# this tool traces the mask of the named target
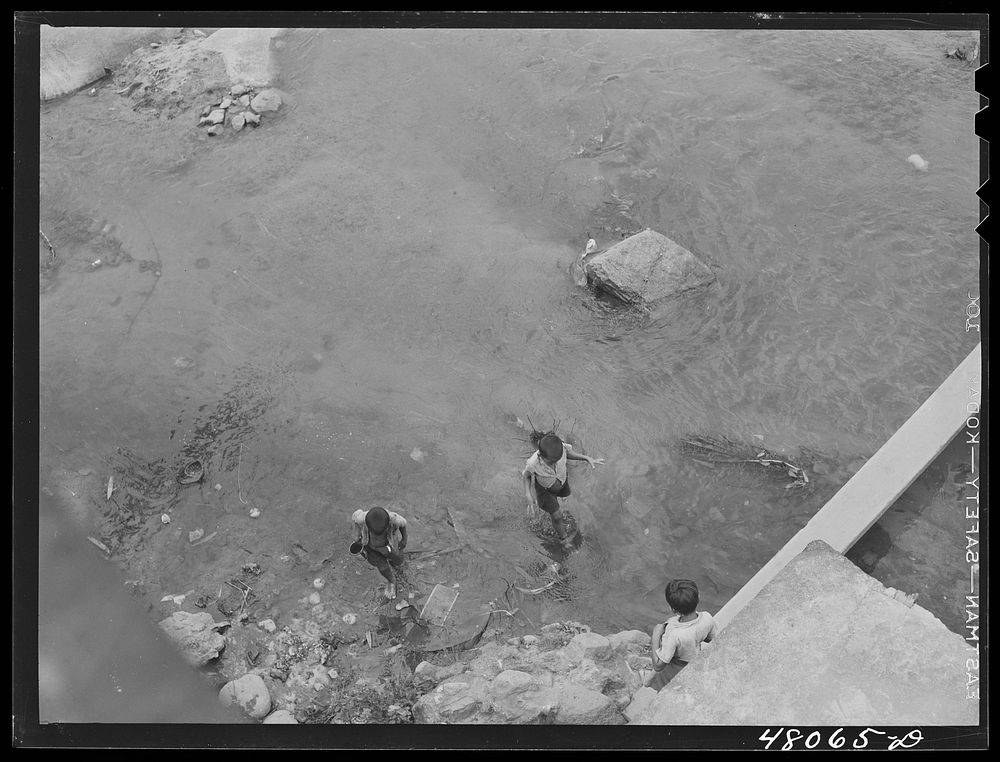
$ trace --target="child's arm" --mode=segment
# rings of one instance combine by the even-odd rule
[[[398,550],[401,551],[406,547],[408,539],[407,530],[407,521],[401,517],[398,529],[401,538],[399,543]]]
[[[661,645],[662,638],[665,628],[664,623],[660,623],[655,626],[651,636],[651,643],[650,641],[652,664],[654,669],[658,671],[662,670],[667,665],[659,657],[658,652]]]
[[[570,450],[566,450],[566,455],[568,460],[579,460],[588,462],[592,468],[595,468],[597,464],[603,464],[606,460],[602,458],[595,458],[582,454],[577,454]]]

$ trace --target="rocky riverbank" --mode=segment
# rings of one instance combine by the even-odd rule
[[[576,622],[545,624],[537,635],[504,638],[502,627],[489,632],[477,648],[424,653],[408,644],[400,634],[350,631],[357,622],[345,614],[338,628],[329,620],[295,619],[280,629],[270,618],[258,622],[214,620],[212,613],[178,611],[159,623],[193,666],[205,668],[206,679],[226,682],[218,689],[221,703],[240,708],[248,718],[266,723],[306,723],[625,724],[645,708],[656,692],[641,686],[640,670],[650,668],[649,635],[636,629],[603,636]]]

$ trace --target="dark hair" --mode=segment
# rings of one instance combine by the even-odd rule
[[[390,520],[388,513],[383,507],[376,506],[367,511],[365,518],[365,523],[369,530],[380,534],[388,528]]]
[[[687,579],[673,579],[667,583],[664,591],[666,600],[672,609],[684,615],[693,613],[697,608],[699,601],[699,593],[696,583]]]
[[[562,441],[556,434],[549,432],[540,439],[538,446],[540,452],[549,460],[558,460],[563,455],[563,445]]]

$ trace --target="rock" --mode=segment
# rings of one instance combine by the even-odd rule
[[[616,702],[610,697],[570,682],[561,684],[554,689],[559,697],[559,707],[555,720],[556,724],[579,724],[610,725],[625,724],[625,718],[618,710]]]
[[[531,674],[521,671],[508,669],[498,674],[492,683],[491,688],[492,694],[497,697],[505,697],[514,694],[521,693],[535,686],[534,678]]]
[[[295,718],[288,710],[280,709],[266,716],[263,721],[263,724],[299,724]]]
[[[114,69],[131,53],[152,40],[169,39],[179,32],[180,28],[158,27],[58,27],[42,23],[40,27],[39,60],[40,100],[49,100],[75,91],[105,76],[108,69]]]
[[[535,646],[539,644],[540,640],[537,636],[531,635],[526,635],[521,638],[521,642],[526,646]]]
[[[240,131],[245,127],[246,123],[245,117],[241,113],[232,117],[231,121],[231,125],[234,131]]]
[[[912,154],[906,160],[919,171],[927,171],[930,164],[918,154]]]
[[[571,660],[580,661],[585,658],[592,659],[603,659],[611,654],[611,646],[608,638],[593,632],[583,632],[575,635],[563,651]]]
[[[271,708],[271,698],[264,680],[258,674],[248,673],[239,678],[224,685],[219,694],[220,702],[225,705],[234,705],[240,707],[246,714],[255,719],[261,719],[267,716]]]
[[[232,99],[228,97],[224,97],[218,105],[220,109],[228,109],[232,104]]]
[[[199,528],[188,532],[189,543],[193,543],[200,539],[204,536],[204,530]]]
[[[313,592],[308,597],[308,601],[311,605],[315,605],[320,604],[321,598],[318,592]]]
[[[159,622],[159,626],[180,649],[186,660],[193,665],[199,667],[218,657],[225,646],[225,638],[215,629],[216,623],[209,612],[190,613],[179,610],[166,619]]]
[[[214,125],[224,123],[226,113],[225,110],[216,108],[212,110],[206,118],[206,123]]]
[[[260,115],[252,112],[244,112],[243,115],[247,123],[256,126],[260,124],[261,119]]]
[[[261,620],[257,626],[269,633],[273,633],[277,630],[276,625],[272,619],[268,618],[268,619]]]
[[[651,702],[657,695],[657,691],[650,687],[644,686],[637,689],[632,696],[632,700],[626,707],[624,712],[626,718],[630,723],[634,720],[649,706]]]
[[[473,686],[465,681],[441,684],[433,691],[423,696],[414,704],[413,713],[415,721],[421,723],[457,723],[470,718],[483,708],[483,702],[475,693]]]
[[[242,84],[232,85],[230,92],[231,96],[236,97],[242,96],[246,93],[248,89],[245,85]]]
[[[650,634],[644,632],[639,630],[629,630],[612,634],[607,636],[611,648],[617,651],[627,651],[631,652],[645,647],[650,644]]]
[[[624,687],[625,683],[621,678],[608,669],[598,665],[590,659],[584,659],[578,666],[566,673],[566,677],[574,683],[581,686],[600,693],[605,693],[609,687],[614,688]]]
[[[207,133],[210,136],[216,136],[222,133],[224,127],[220,124],[214,124],[208,128]]]
[[[313,580],[312,585],[316,590],[322,590],[325,586],[325,581],[322,577],[318,577]]]
[[[628,304],[647,305],[691,289],[706,285],[714,281],[715,277],[710,268],[684,247],[660,233],[648,229],[623,240],[605,251],[593,256],[585,265],[588,278],[596,286]]]
[[[250,95],[243,95],[238,98],[237,102],[243,107],[247,109],[250,105],[251,99]]]
[[[247,87],[262,86],[271,81],[277,71],[271,48],[275,38],[283,32],[281,28],[246,28],[233,27],[220,29],[201,41],[205,49],[217,51],[222,55],[229,81],[239,83]]]
[[[261,91],[252,99],[250,104],[254,111],[259,114],[278,110],[282,104],[282,100],[280,94],[277,90],[269,88]]]

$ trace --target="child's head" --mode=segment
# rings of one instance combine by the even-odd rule
[[[686,579],[673,579],[668,582],[664,590],[666,600],[673,610],[683,615],[691,614],[696,610],[699,602],[699,594],[697,586],[693,581]]]
[[[551,462],[557,461],[562,457],[563,451],[563,444],[560,438],[555,434],[550,432],[544,435],[539,441],[538,448],[541,455],[546,461]]]
[[[388,528],[390,519],[386,509],[376,506],[367,511],[365,518],[365,523],[369,530],[377,534],[381,534]]]

